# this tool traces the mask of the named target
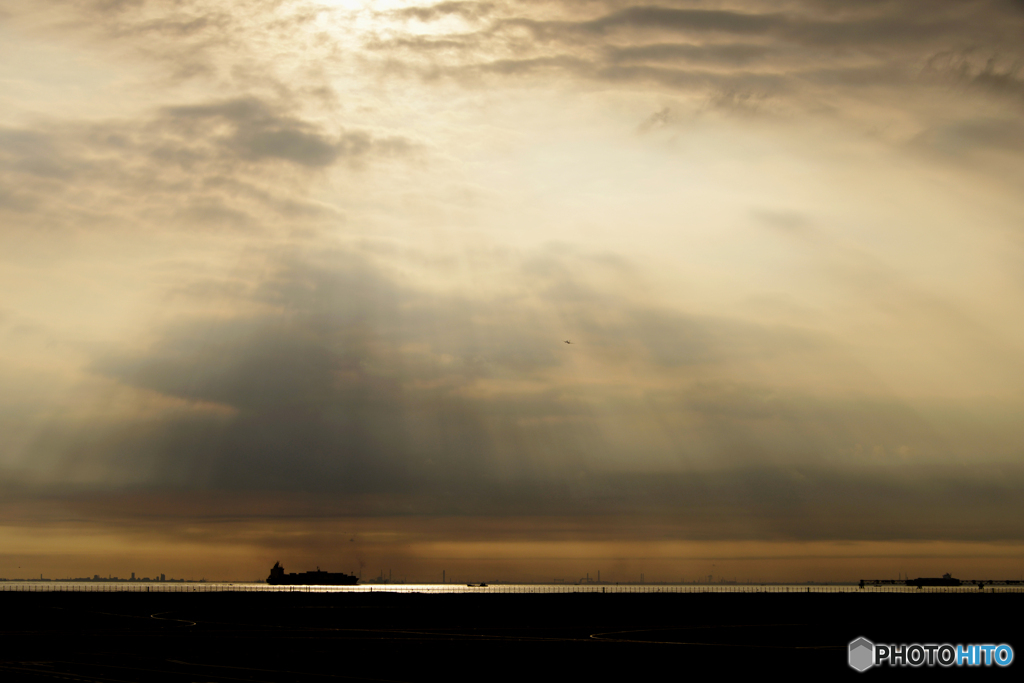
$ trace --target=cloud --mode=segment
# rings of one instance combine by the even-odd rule
[[[329,136],[317,126],[301,119],[279,113],[258,98],[247,97],[212,104],[172,107],[166,108],[162,113],[163,118],[172,128],[179,128],[191,134],[203,135],[203,130],[214,128],[216,122],[225,122],[233,128],[231,135],[214,138],[221,147],[242,158],[254,160],[279,159],[310,167],[329,166],[340,158],[358,158],[373,153],[401,151],[410,147],[408,142],[399,138],[376,140],[364,131],[343,132],[337,137]]]
[[[360,131],[339,134],[287,116],[288,102],[307,98],[308,92],[336,88],[327,71],[357,63],[389,80],[415,74],[432,83],[445,76],[471,85],[481,77],[568,77],[641,90],[655,87],[691,93],[720,111],[788,115],[815,114],[857,118],[860,107],[839,99],[879,103],[878,89],[889,89],[894,109],[909,97],[928,97],[923,86],[941,71],[947,80],[968,79],[980,89],[1019,95],[1021,91],[1016,65],[1022,57],[1016,36],[1024,23],[1016,6],[1003,2],[956,3],[906,0],[845,5],[814,0],[761,3],[737,2],[727,8],[687,2],[670,4],[508,3],[445,2],[365,14],[373,27],[357,35],[356,44],[333,36],[323,26],[338,25],[362,13],[308,2],[277,3],[261,12],[232,12],[202,0],[180,3],[78,4],[82,17],[97,15],[104,40],[138,49],[146,58],[167,61],[179,80],[199,79],[230,84],[225,102],[241,102],[257,91],[265,105],[269,91],[279,100],[263,120],[249,118],[231,141],[236,152],[254,159],[282,159],[316,168],[363,155],[369,144]],[[281,60],[248,48],[287,39],[289,35],[312,36],[300,60]],[[458,17],[459,25],[440,24],[441,32],[424,35],[407,23],[435,22]],[[973,64],[981,45],[998,46],[992,64]]]
[[[14,27],[37,51],[0,74],[12,89],[0,138],[4,332],[1,479],[10,490],[166,496],[185,508],[192,495],[234,495],[249,515],[324,516],[484,516],[493,522],[547,515],[593,529],[617,519],[620,539],[660,523],[658,539],[1020,539],[1020,400],[1012,381],[1019,362],[1015,252],[1003,233],[1020,202],[967,172],[995,160],[1012,170],[1022,154],[1020,8],[1007,2],[878,2],[445,3],[381,12],[302,2],[187,2],[11,3]],[[20,330],[37,320],[46,334]]]
[[[733,73],[726,76],[712,72],[700,70],[678,69],[650,66],[610,66],[600,70],[597,75],[604,80],[620,83],[650,83],[681,90],[744,93],[752,92],[777,94],[789,88],[790,84],[786,78],[777,75],[752,72]]]
[[[38,210],[22,219],[57,226],[66,225],[78,214],[105,215],[108,227],[131,222],[162,230],[201,225],[253,230],[260,229],[262,208],[274,215],[307,219],[338,214],[337,209],[304,198],[309,176],[297,175],[290,167],[312,174],[342,163],[353,172],[376,160],[408,157],[418,146],[401,135],[380,135],[358,128],[329,131],[320,124],[289,113],[255,96],[163,108],[137,119],[90,122],[52,120],[21,128],[0,128],[0,173],[9,188],[0,197],[0,209],[23,212],[35,206]],[[93,187],[91,194],[78,191],[84,187]]]
[[[27,212],[37,207],[39,202],[36,199],[21,193],[15,192],[0,188],[0,209],[19,212]]]
[[[476,66],[480,71],[508,75],[524,74],[549,69],[566,69],[584,73],[591,66],[589,62],[568,55],[558,55],[560,56],[541,57],[526,59],[510,59],[498,60]]]
[[[954,121],[923,134],[916,142],[928,144],[932,148],[948,154],[960,154],[971,151],[996,151],[1012,154],[1024,151],[1024,126],[1017,119],[985,118],[977,118],[970,120]]]
[[[870,45],[895,41],[926,41],[951,34],[958,26],[948,5],[926,14],[908,11],[897,3],[887,12],[868,17],[854,15],[829,18],[818,17],[798,6],[779,11],[763,11],[763,5],[756,6],[760,11],[677,8],[643,5],[627,7],[600,17],[581,21],[562,20],[504,19],[497,26],[523,27],[531,31],[540,39],[555,40],[581,34],[605,35],[626,30],[642,33],[705,35],[726,35],[740,37],[771,37],[787,42],[810,45]],[[982,21],[990,18],[982,14]]]
[[[283,256],[251,286],[223,293],[249,314],[182,316],[154,332],[152,343],[140,349],[109,348],[90,365],[97,378],[168,401],[166,410],[81,423],[57,418],[30,447],[33,462],[50,462],[62,485],[178,491],[343,495],[353,511],[390,510],[419,515],[667,515],[680,520],[682,537],[879,538],[969,537],[992,508],[1004,508],[1021,477],[1015,470],[998,486],[981,478],[964,480],[956,467],[979,445],[969,429],[943,435],[913,409],[876,391],[857,398],[843,392],[810,393],[774,385],[751,368],[789,362],[812,374],[831,373],[847,361],[834,345],[803,331],[654,308],[588,284],[572,274],[616,264],[562,247],[523,257],[509,274],[518,295],[474,298],[432,293],[401,283],[358,253],[338,251]],[[1010,458],[1020,426],[992,431],[985,446],[991,457]],[[986,538],[1017,538],[1009,523],[989,527]],[[950,499],[975,507],[967,517],[947,514]],[[565,327],[573,329],[574,345],[562,345]]]
[[[786,234],[797,236],[809,236],[813,229],[807,216],[795,211],[761,210],[757,210],[752,213],[757,220],[770,227]]]
[[[1023,58],[1013,32],[1022,25],[1020,14],[1001,3],[961,3],[877,2],[846,5],[810,0],[795,3],[738,3],[727,9],[684,3],[668,6],[625,3],[598,6],[568,2],[545,6],[543,11],[530,3],[495,4],[487,23],[475,29],[427,36],[391,32],[386,41],[374,36],[368,45],[385,60],[381,67],[391,74],[418,74],[433,83],[442,75],[473,84],[481,73],[493,78],[531,75],[537,80],[566,77],[645,92],[653,87],[699,96],[698,109],[793,117],[811,114],[850,119],[852,124],[866,128],[876,124],[858,121],[866,109],[905,107],[907,98],[928,100],[928,87],[940,70],[950,82],[954,73],[991,92],[1018,93],[1017,63]],[[1000,44],[1001,55],[993,65],[972,65],[964,77],[960,45]],[[430,19],[442,16],[440,8],[410,8]]]
[[[74,164],[61,153],[51,137],[38,131],[6,128],[0,131],[0,168],[10,173],[22,174],[45,180],[61,180],[70,178],[74,173]]]
[[[408,7],[391,11],[390,16],[405,19],[414,19],[424,22],[434,21],[447,16],[456,15],[468,20],[478,20],[491,13],[496,6],[492,3],[451,1],[425,6]]]
[[[609,48],[609,60],[613,62],[686,62],[734,65],[745,65],[764,62],[773,55],[774,50],[764,45],[738,43],[705,45],[691,44],[658,43],[652,44]]]
[[[988,52],[977,48],[956,50],[945,50],[929,56],[923,71],[925,76],[936,78],[961,85],[967,85],[989,92],[1017,98],[1024,96],[1024,80],[1020,55],[1012,56]]]
[[[787,21],[784,15],[773,13],[746,13],[720,10],[686,9],[677,9],[652,6],[638,6],[627,8],[594,20],[580,23],[575,26],[585,31],[602,32],[622,27],[687,32],[720,32],[738,34],[762,34],[785,25]]]

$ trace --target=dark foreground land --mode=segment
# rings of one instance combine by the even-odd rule
[[[535,680],[640,681],[687,678],[694,675],[814,676],[827,680],[838,676],[1018,679],[1024,659],[1007,667],[890,669],[873,668],[860,675],[847,666],[846,644],[861,635],[877,643],[1008,643],[1024,658],[1023,595],[963,594],[668,594],[468,595],[228,593],[172,594],[3,593],[0,597],[0,680],[128,682],[330,681]]]

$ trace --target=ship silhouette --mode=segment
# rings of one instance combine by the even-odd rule
[[[271,585],[354,585],[358,582],[358,578],[344,573],[336,573],[321,571],[318,566],[317,571],[309,571],[301,573],[293,573],[285,574],[283,566],[277,561],[271,570],[267,583]]]

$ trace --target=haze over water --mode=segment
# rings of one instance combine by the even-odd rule
[[[593,571],[655,582],[705,576],[792,583],[920,576],[1014,578],[1022,569],[1024,401],[1024,72],[1024,5],[1015,0],[709,0],[410,3],[312,0],[4,0],[0,10],[0,577],[152,574],[257,578],[279,560],[291,571],[393,571],[417,582],[449,575],[537,582]]]

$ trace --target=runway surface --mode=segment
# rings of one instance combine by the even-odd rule
[[[177,594],[6,593],[1,595],[0,674],[5,681],[161,682],[306,681],[547,680],[642,681],[725,671],[754,675],[777,671],[816,676],[940,675],[977,673],[1006,678],[1019,662],[1004,670],[873,669],[860,675],[847,666],[846,644],[862,635],[876,642],[1020,643],[1022,595],[861,594],[473,595],[226,593]]]

